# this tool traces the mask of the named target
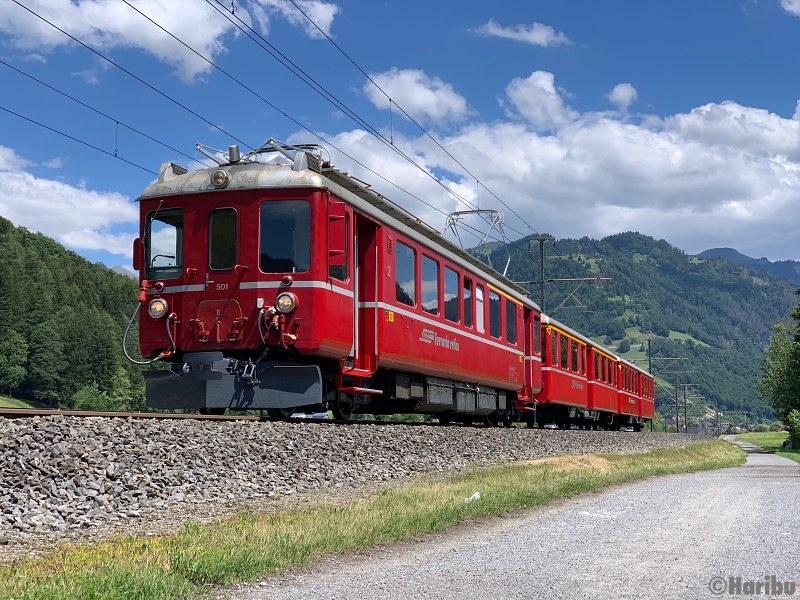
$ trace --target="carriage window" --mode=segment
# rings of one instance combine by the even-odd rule
[[[310,234],[311,212],[309,203],[302,200],[264,201],[260,208],[260,270],[266,273],[291,273],[308,271],[310,267],[310,258],[311,238]]]
[[[152,279],[166,279],[180,276],[182,272],[183,236],[183,211],[179,209],[163,209],[148,214],[145,232],[145,255],[146,277]]]
[[[209,267],[213,270],[225,270],[232,269],[236,263],[237,229],[237,213],[232,207],[212,210],[209,216]]]
[[[465,277],[463,281],[463,299],[464,321],[464,326],[468,327],[472,327],[472,283],[470,279]]]
[[[552,331],[550,333],[551,361],[552,366],[558,366],[558,341],[556,332]]]
[[[571,370],[574,372],[578,372],[578,360],[579,356],[578,349],[578,342],[574,340],[570,340],[571,346]]]
[[[401,303],[411,306],[415,306],[415,251],[411,248],[401,242],[397,241],[396,245],[395,264],[395,282],[396,300]]]
[[[348,276],[349,252],[349,215],[345,213],[344,226],[344,238],[345,242],[344,249],[344,265],[329,265],[329,276],[345,282]]]
[[[586,375],[586,346],[582,344],[581,344],[580,348],[581,358],[581,371],[582,375]]]
[[[434,315],[439,315],[438,282],[438,264],[435,260],[423,255],[422,258],[422,269],[421,284],[422,306],[423,310]]]
[[[444,315],[447,320],[458,323],[459,319],[459,300],[458,296],[459,282],[459,277],[457,272],[445,266],[444,273]]]
[[[479,285],[476,285],[476,323],[477,331],[483,333],[485,329],[484,328],[484,320],[485,318],[484,305],[483,286]]]
[[[500,338],[501,334],[500,311],[500,298],[498,294],[490,290],[489,295],[489,307],[490,329],[490,335],[496,338]]]
[[[533,350],[534,354],[540,353],[540,320],[537,316],[534,319],[534,339]]]
[[[604,382],[608,383],[607,376],[607,366],[606,357],[601,357],[601,380]]]
[[[516,344],[516,304],[510,300],[506,298],[506,341],[511,344]]]
[[[560,366],[565,369],[569,368],[568,367],[568,347],[569,339],[562,335],[560,335],[560,355],[561,361]]]

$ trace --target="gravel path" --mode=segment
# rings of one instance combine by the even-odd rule
[[[119,533],[172,533],[188,520],[199,521],[227,516],[239,508],[250,510],[279,510],[291,505],[290,499],[320,492],[336,496],[398,481],[408,476],[500,462],[588,452],[639,452],[656,447],[675,447],[698,441],[698,437],[647,433],[531,430],[451,426],[441,427],[310,424],[306,423],[178,420],[172,421],[62,417],[0,420],[0,562],[27,553],[29,549],[66,539],[91,541]]]
[[[800,595],[800,547],[796,538],[800,517],[800,476],[797,463],[769,454],[749,444],[739,443],[749,454],[745,466],[717,471],[655,478],[579,497],[519,515],[466,526],[428,540],[370,551],[359,557],[330,559],[309,572],[264,581],[258,585],[228,590],[236,600],[323,599],[365,600],[431,598],[453,599],[630,598],[710,598],[712,577],[739,578],[745,594],[747,581],[763,582],[774,574],[778,582],[795,581]]]

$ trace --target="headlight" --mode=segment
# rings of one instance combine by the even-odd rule
[[[214,171],[211,177],[211,181],[213,186],[218,189],[221,189],[227,186],[229,180],[229,176],[227,172],[223,169],[219,169]]]
[[[154,298],[150,303],[148,307],[148,312],[151,317],[155,319],[159,319],[163,317],[167,313],[168,307],[167,303],[164,299],[160,298]]]
[[[297,307],[297,299],[294,294],[287,292],[283,292],[277,296],[275,303],[276,309],[282,313],[286,314],[291,312]]]

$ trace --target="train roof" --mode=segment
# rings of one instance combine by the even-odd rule
[[[410,238],[469,270],[484,277],[486,281],[520,302],[538,310],[538,306],[529,297],[528,291],[446,239],[438,232],[411,214],[343,171],[331,167],[327,168],[295,170],[291,164],[273,164],[254,162],[245,162],[189,172],[171,163],[162,164],[157,181],[147,186],[137,200],[207,192],[209,193],[264,188],[310,188],[326,190],[378,220],[394,228]],[[211,182],[211,173],[223,167],[229,176],[228,185],[223,189],[216,189]]]

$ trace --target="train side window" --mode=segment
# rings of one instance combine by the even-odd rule
[[[561,357],[560,366],[564,369],[568,369],[568,355],[569,351],[568,346],[569,340],[566,336],[559,334],[560,344],[560,359]]]
[[[489,325],[490,329],[490,334],[492,337],[499,338],[501,337],[501,317],[500,312],[501,308],[500,301],[500,296],[496,293],[490,290],[489,295],[489,317],[490,321]]]
[[[457,272],[445,266],[444,273],[444,315],[447,320],[454,322],[459,322],[459,299],[458,295],[459,289],[459,276]]]
[[[580,345],[581,363],[581,371],[582,375],[586,375],[586,346],[583,344]]]
[[[148,214],[145,230],[145,270],[147,279],[165,279],[179,277],[182,273],[183,245],[183,232],[184,226],[183,211],[179,209],[161,209]]]
[[[557,335],[555,331],[551,331],[550,335],[551,339],[550,341],[551,349],[551,366],[558,366],[558,342]]]
[[[606,357],[602,356],[600,360],[601,364],[601,379],[602,381],[607,383],[607,370]]]
[[[599,357],[597,353],[593,351],[594,359],[594,365],[593,378],[596,380],[600,379],[599,378]]]
[[[405,304],[409,306],[415,306],[415,300],[416,262],[415,252],[412,248],[397,240],[395,250],[395,284],[396,298],[397,302]]]
[[[540,327],[540,321],[539,317],[534,317],[534,339],[533,350],[534,354],[540,354],[540,338],[541,334]]]
[[[463,281],[463,301],[464,323],[464,327],[472,327],[472,316],[473,312],[472,307],[472,282],[470,278],[465,277]]]
[[[579,369],[578,366],[579,357],[578,344],[577,340],[570,340],[571,346],[571,370],[577,373]]]
[[[303,200],[264,201],[260,207],[260,270],[266,273],[291,273],[308,271],[310,267],[311,236],[310,232],[311,214],[310,204]]]
[[[484,293],[483,286],[480,285],[476,285],[476,327],[478,332],[482,333],[485,331],[484,324],[485,317],[484,304]]]
[[[228,270],[233,268],[236,264],[237,236],[237,212],[232,208],[219,208],[211,211],[209,215],[209,227],[208,232],[209,236],[208,247],[210,270]]]
[[[421,289],[422,307],[424,311],[434,315],[439,315],[438,275],[439,271],[439,267],[438,262],[424,255],[422,257],[421,282]]]
[[[349,251],[349,215],[345,214],[344,223],[344,265],[329,265],[329,276],[345,282],[348,277]]]
[[[506,339],[509,344],[516,344],[516,304],[510,300],[506,298]]]

